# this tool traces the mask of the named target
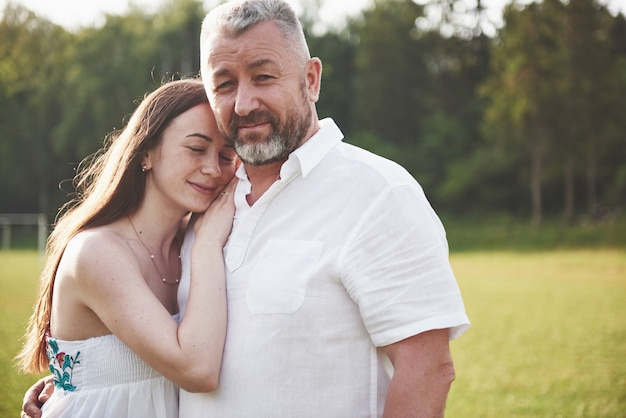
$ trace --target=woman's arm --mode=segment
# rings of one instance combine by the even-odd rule
[[[74,258],[81,260],[72,276],[77,278],[78,298],[97,315],[107,328],[148,364],[182,388],[191,392],[207,392],[215,389],[219,375],[226,328],[226,309],[225,276],[222,250],[231,228],[234,211],[231,185],[228,190],[230,194],[218,196],[206,213],[199,217],[194,226],[196,237],[192,250],[190,297],[185,316],[179,326],[152,292],[141,275],[137,261],[127,247],[107,245],[101,241],[86,243]]]

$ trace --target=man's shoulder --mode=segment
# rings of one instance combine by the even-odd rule
[[[411,184],[415,183],[414,177],[403,167],[399,163],[355,145],[346,142],[342,142],[336,147],[337,155],[337,161],[334,162],[340,169],[343,164],[350,170],[338,170],[351,178],[374,179],[378,178],[383,182],[391,185],[398,184]]]

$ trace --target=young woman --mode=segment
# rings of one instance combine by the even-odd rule
[[[43,417],[176,417],[178,412],[178,386],[193,392],[211,392],[217,385],[225,336],[226,306],[222,248],[231,229],[234,211],[232,195],[237,158],[233,149],[226,146],[218,130],[202,84],[198,79],[187,79],[167,83],[145,97],[121,132],[112,134],[102,150],[83,163],[75,180],[76,198],[65,207],[48,241],[46,265],[42,274],[40,295],[28,328],[24,346],[18,357],[22,369],[29,372],[52,371],[56,391],[43,407]],[[180,247],[189,213],[201,213],[191,224],[196,237],[192,249],[190,296],[184,319],[178,324],[177,289],[181,272]]]

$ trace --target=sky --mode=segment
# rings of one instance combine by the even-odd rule
[[[97,25],[102,22],[103,13],[118,14],[124,14],[130,3],[140,5],[142,9],[151,12],[156,10],[167,0],[0,0],[0,10],[10,1],[23,5],[40,15],[58,24],[70,29],[85,26]],[[366,5],[370,3],[370,0],[324,0],[320,13],[321,20],[337,21],[350,14],[356,13]],[[302,0],[288,0],[297,11],[301,10]],[[203,0],[206,10],[220,2],[217,0]]]
[[[104,22],[103,14],[124,14],[127,10],[130,3],[140,6],[144,10],[151,12],[158,10],[159,5],[168,0],[0,0],[0,12],[9,1],[21,4],[40,15],[71,30],[86,26],[98,26]],[[356,15],[365,7],[371,4],[373,0],[323,0],[319,12],[321,21],[331,28],[340,27],[347,16]],[[501,8],[512,0],[482,0],[482,4],[486,8],[488,20],[493,24],[492,28],[483,29],[487,35],[492,35],[496,27],[500,27],[502,23],[501,16]],[[604,4],[608,5],[609,10],[614,14],[621,12],[626,14],[626,0],[599,0]],[[288,0],[298,12],[302,10],[302,4],[308,2],[310,4],[312,0]],[[219,0],[203,0],[206,10],[219,3]],[[465,0],[470,7],[475,6],[477,0]],[[533,0],[517,0],[524,5]],[[421,2],[426,0],[416,0]]]

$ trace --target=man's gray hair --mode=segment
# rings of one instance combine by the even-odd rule
[[[293,8],[285,0],[234,0],[223,4],[211,10],[203,20],[200,39],[201,43],[201,67],[205,66],[207,58],[205,48],[205,44],[208,38],[213,34],[230,38],[236,38],[259,23],[271,21],[275,23],[294,47],[294,51],[305,60],[311,57],[301,24]]]

